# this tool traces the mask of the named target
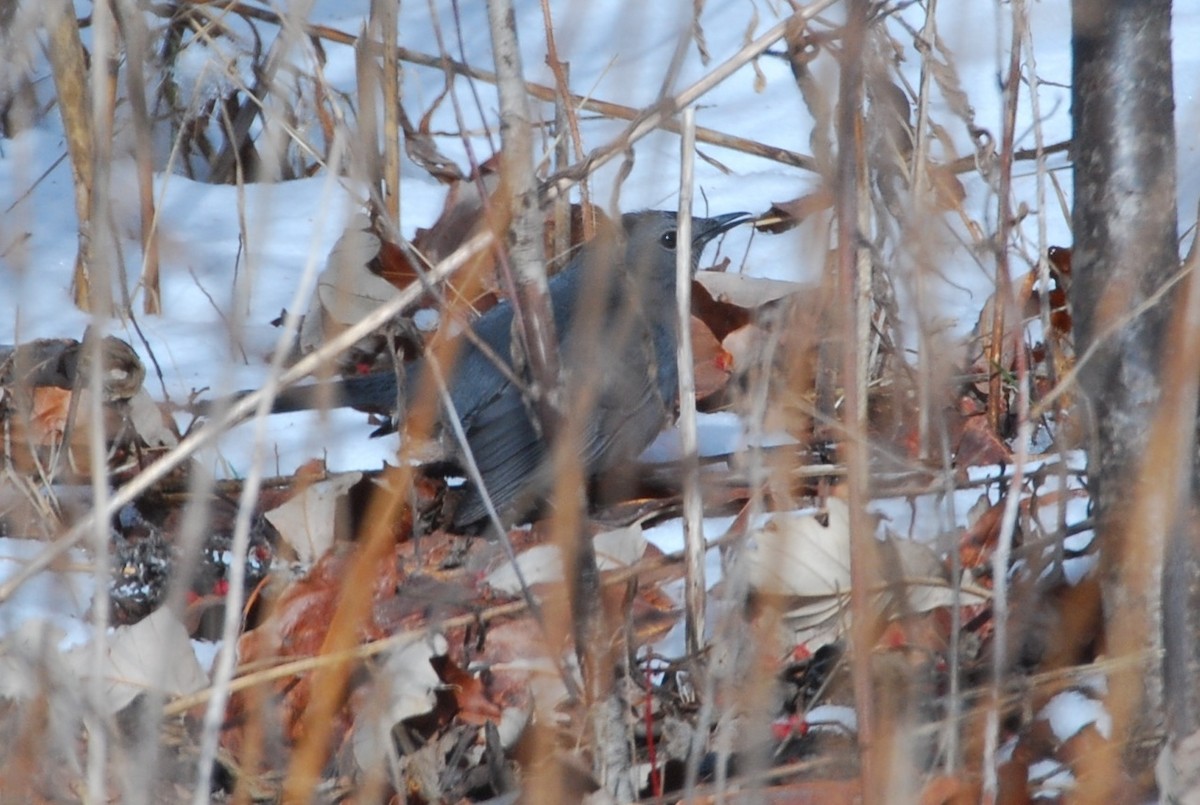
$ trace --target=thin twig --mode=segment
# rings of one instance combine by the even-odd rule
[[[546,61],[554,76],[557,93],[555,97],[555,106],[566,119],[567,127],[576,155],[584,154],[583,141],[579,126],[578,109],[587,107],[588,100],[571,95],[568,77],[568,66],[559,58],[548,0],[541,0],[541,5],[546,36],[547,50]],[[582,216],[582,240],[586,242],[593,237],[595,227],[591,207],[589,185],[584,181],[578,185],[580,193],[580,205]],[[565,159],[562,164],[556,165],[556,169],[560,170],[567,167]],[[561,138],[565,132],[556,129],[557,136]],[[535,85],[526,83],[527,92]],[[569,241],[569,230],[564,234]],[[569,216],[567,222],[569,228]]]
[[[1001,146],[998,200],[998,231],[996,237],[996,283],[993,331],[993,376],[989,389],[988,411],[989,423],[998,433],[1003,393],[1000,378],[1005,343],[1004,330],[1005,309],[1013,307],[1013,291],[1008,261],[1009,238],[1012,221],[1010,202],[1012,171],[1012,157],[1020,83],[1021,53],[1027,21],[1023,0],[1016,0],[1012,12],[1012,34],[1007,75],[1004,86],[1004,114]],[[996,753],[998,749],[1001,689],[1009,661],[1006,649],[1008,640],[1008,573],[1020,496],[1011,491],[1005,502],[996,548],[992,556],[992,569],[994,585],[993,614],[995,633],[992,661],[991,704],[987,712],[983,765],[984,793],[994,799],[998,795],[999,785]],[[1014,349],[1017,366],[1017,404],[1018,424],[1012,490],[1020,488],[1035,420],[1030,419],[1029,380],[1024,350],[1018,344]]]
[[[865,509],[868,492],[868,456],[866,440],[866,401],[863,379],[862,351],[867,345],[858,338],[863,316],[860,293],[870,293],[870,285],[862,288],[860,262],[865,253],[860,204],[860,188],[866,182],[862,109],[864,85],[863,65],[869,10],[867,0],[850,0],[840,63],[839,104],[836,115],[838,144],[836,186],[838,302],[843,314],[842,381],[845,397],[842,417],[849,437],[845,444],[851,546],[851,673],[858,727],[858,741],[864,802],[882,802],[886,787],[875,744],[878,739],[870,662],[876,635],[875,615],[868,594],[878,576],[873,534]]]

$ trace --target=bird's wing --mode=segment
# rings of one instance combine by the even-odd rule
[[[465,425],[467,440],[485,486],[497,509],[502,513],[512,504],[531,495],[540,498],[540,491],[527,489],[535,480],[545,456],[544,444],[529,418],[529,413],[519,391],[510,385],[506,390],[485,406],[480,407]],[[456,526],[468,525],[483,519],[487,515],[479,489],[471,488],[453,517]]]
[[[614,379],[601,391],[588,420],[580,457],[592,474],[609,469],[625,461],[634,459],[654,438],[666,423],[667,411],[657,383],[648,373],[639,372],[632,362],[626,371]]]
[[[498,370],[493,360],[468,341],[464,341],[461,353],[452,373],[450,387],[453,400],[461,418],[465,421],[469,420],[511,386],[504,373]],[[491,308],[472,325],[475,336],[484,343],[511,369],[513,365],[512,342],[514,314],[511,302],[504,301]],[[569,268],[551,278],[549,285],[551,306],[558,331],[562,333],[572,317],[575,300],[581,285],[578,268]]]

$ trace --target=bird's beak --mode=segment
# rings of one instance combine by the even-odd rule
[[[719,235],[738,225],[756,217],[748,212],[732,212],[710,218],[693,218],[693,240],[694,248],[700,248]]]

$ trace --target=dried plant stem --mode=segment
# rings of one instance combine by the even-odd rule
[[[500,96],[501,176],[510,211],[505,253],[515,278],[519,326],[523,337],[524,356],[528,362],[535,389],[533,399],[546,438],[552,443],[562,409],[557,398],[560,386],[555,324],[551,310],[542,247],[543,220],[537,204],[537,184],[535,175],[530,106],[524,88],[523,72],[513,8],[510,0],[494,0],[487,5]]]
[[[1008,571],[1020,498],[1016,491],[1021,488],[1032,430],[1025,352],[1020,337],[1012,346],[1017,366],[1017,407],[1018,423],[1014,460],[1014,475],[1004,509],[996,548],[992,556],[994,630],[992,676],[990,684],[991,704],[988,709],[984,740],[983,779],[985,794],[994,798],[998,792],[998,771],[996,753],[998,749],[1001,689],[1008,666]],[[988,357],[991,368],[987,414],[990,427],[999,433],[1004,406],[1003,359],[1006,345],[1004,319],[1014,300],[1008,256],[1012,219],[1010,203],[1017,105],[1019,95],[1021,55],[1026,21],[1020,1],[1012,11],[1013,26],[1004,89],[1004,111],[1000,154],[997,232],[994,245],[996,263],[995,298],[991,351]]]
[[[565,143],[564,134],[569,133],[576,155],[584,154],[583,142],[579,126],[577,106],[582,106],[585,101],[570,93],[569,66],[559,58],[548,0],[541,0],[547,47],[546,61],[555,78],[555,107],[561,117],[566,117],[566,132],[561,125],[556,125],[556,134]],[[589,187],[587,181],[579,182],[580,202],[582,217],[582,240],[586,242],[593,237],[595,226],[591,208]],[[567,167],[568,159],[564,159],[555,168],[561,170]],[[569,230],[562,234],[569,242]],[[534,85],[526,83],[526,88],[529,92]],[[556,236],[561,235],[556,228]]]
[[[381,209],[387,206],[381,201],[384,190],[384,171],[378,146],[379,132],[379,102],[382,83],[379,64],[374,57],[373,49],[365,47],[366,38],[358,38],[354,46],[356,85],[358,99],[357,118],[358,141],[351,167],[362,171],[369,199],[379,205]],[[369,20],[368,27],[374,23]]]
[[[558,345],[543,256],[543,218],[538,206],[530,107],[525,87],[513,6],[509,0],[495,0],[488,4],[488,16],[500,96],[501,172],[504,200],[509,206],[507,245],[502,263],[511,266],[516,286],[515,323],[520,329],[521,354],[528,363],[532,384],[532,401],[545,442],[564,462],[561,473],[578,481],[565,486],[565,493],[557,496],[553,539],[560,549],[575,602],[579,600],[589,579],[598,578],[594,554],[582,531],[582,507],[583,471],[575,451],[563,449],[574,430],[564,419]],[[574,616],[577,636],[593,632],[597,609],[577,607]],[[576,647],[586,673],[590,641],[578,640]]]
[[[112,291],[116,263],[112,222],[110,218],[112,143],[116,96],[116,28],[112,3],[101,2],[94,5],[91,63],[87,75],[90,80],[90,120],[92,168],[88,229],[91,236],[87,283],[87,308],[95,317],[85,336],[84,348],[91,366],[86,379],[76,379],[77,390],[86,382],[88,397],[87,404],[89,469],[94,505],[103,507],[110,499],[104,404],[104,333],[108,318],[114,314]],[[109,753],[108,684],[102,673],[95,673],[89,680],[86,699],[88,706],[84,719],[87,735],[87,796],[93,801],[107,800]],[[110,520],[98,519],[88,527],[95,585],[91,622],[92,628],[91,659],[96,669],[104,668],[109,660]]]
[[[1149,653],[1145,649],[1162,647],[1162,703],[1150,701],[1150,706],[1165,708],[1167,751],[1178,752],[1169,765],[1187,769],[1194,761],[1186,747],[1200,727],[1194,676],[1197,647],[1197,618],[1195,606],[1196,524],[1197,503],[1192,461],[1196,440],[1196,414],[1200,393],[1200,290],[1194,270],[1189,275],[1167,334],[1167,342],[1178,346],[1166,353],[1162,375],[1165,379],[1162,402],[1151,428],[1134,498],[1130,529],[1121,559],[1130,560],[1124,569],[1134,590],[1153,590],[1161,578],[1162,635],[1139,635],[1147,619],[1145,613],[1131,612],[1109,617],[1115,635],[1122,640],[1123,657]],[[1136,717],[1129,711],[1140,698],[1114,686],[1112,702],[1117,739],[1136,732]],[[1160,779],[1163,801],[1186,801],[1197,792],[1172,774]],[[1200,264],[1200,249],[1194,239],[1185,264],[1191,269]],[[1132,669],[1119,684],[1126,687],[1144,666]],[[1152,529],[1161,529],[1164,535],[1157,538]],[[1156,555],[1157,544],[1162,544],[1163,555]],[[1153,697],[1153,690],[1146,690],[1145,699]]]
[[[76,306],[86,310],[89,304],[89,276],[91,241],[89,223],[91,216],[93,184],[93,140],[88,104],[89,93],[86,83],[88,71],[72,3],[59,0],[47,20],[49,43],[47,50],[54,79],[57,99],[71,161],[78,229],[78,243],[73,283]]]
[[[1003,90],[1004,102],[1003,121],[999,159],[998,211],[997,232],[993,246],[995,252],[996,272],[991,341],[987,358],[991,371],[987,408],[989,427],[998,434],[1001,429],[1004,410],[1004,356],[1007,345],[1005,335],[1005,317],[1013,302],[1013,291],[1008,259],[1009,241],[1013,220],[1011,207],[1013,155],[1020,82],[1021,44],[1017,29],[1023,29],[1024,21],[1016,18],[1014,8],[1014,32],[1010,47],[1009,62]],[[1019,342],[1011,346],[1020,357],[1022,346]]]
[[[120,32],[126,44],[126,87],[136,145],[135,156],[137,169],[142,249],[143,253],[140,284],[144,293],[143,310],[148,314],[161,313],[161,296],[159,272],[159,256],[153,180],[154,168],[153,126],[147,104],[145,75],[144,71],[148,49],[149,35],[143,18],[130,0],[120,0],[115,5]]]
[[[398,222],[400,218],[400,145],[399,74],[400,70],[396,39],[397,23],[397,4],[391,0],[383,0],[371,3],[371,15],[381,38],[383,60],[381,88],[382,94],[384,155],[383,160],[383,197],[386,210],[391,221]]]
[[[878,577],[873,531],[865,510],[868,492],[868,464],[866,432],[865,364],[862,353],[869,343],[859,338],[860,327],[869,325],[869,310],[864,320],[860,293],[870,291],[870,282],[862,289],[862,260],[866,235],[861,229],[860,195],[866,165],[862,110],[864,85],[863,59],[869,9],[867,0],[851,0],[843,41],[837,117],[838,149],[836,179],[837,248],[839,305],[843,316],[842,378],[844,391],[843,420],[846,434],[842,444],[848,468],[847,485],[851,540],[851,671],[857,718],[857,728],[864,802],[884,802],[884,771],[878,763],[877,739],[871,660],[877,629],[869,592]]]
[[[703,508],[699,480],[694,364],[691,334],[692,190],[694,179],[694,108],[688,107],[682,114],[682,131],[679,212],[676,259],[676,277],[679,325],[678,344],[679,425],[682,447],[682,478],[684,509],[686,572],[685,579],[686,645],[689,655],[699,656],[704,643],[706,598],[705,558],[706,547],[703,530]]]
[[[235,520],[228,579],[229,587],[225,604],[222,637],[223,649],[213,668],[213,686],[216,692],[206,708],[201,736],[196,785],[193,802],[200,805],[208,800],[212,770],[215,762],[235,665],[235,648],[242,629],[245,598],[246,557],[249,549],[252,518],[256,509],[264,473],[271,394],[262,395],[257,405],[252,458],[240,495]],[[304,271],[298,282],[277,340],[266,385],[270,388],[273,379],[279,375],[293,338],[299,327],[299,313],[316,283],[318,269],[316,248],[310,248]],[[335,164],[339,163],[345,142],[339,136],[334,142],[331,151]],[[337,180],[332,173],[324,191],[328,194]],[[350,638],[357,636],[357,629],[351,629]],[[309,732],[320,732],[320,728],[312,728]],[[337,623],[331,625],[331,633],[336,629]]]
[[[937,34],[936,22],[937,0],[930,0],[925,12],[925,24],[917,40],[922,57],[917,109],[914,127],[914,145],[910,170],[914,219],[922,220],[930,208],[927,201],[930,140],[929,111],[933,67],[931,53]],[[930,416],[933,405],[933,359],[929,328],[930,314],[918,307],[918,329],[917,404],[919,457],[924,458],[930,456],[931,427]],[[916,298],[920,306],[927,297],[928,269],[922,262],[916,266]]]

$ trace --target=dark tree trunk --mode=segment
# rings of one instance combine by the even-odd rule
[[[1178,274],[1170,0],[1073,0],[1074,238],[1074,306],[1079,356],[1095,350],[1079,375],[1097,425],[1088,463],[1101,547],[1108,654],[1140,662],[1112,674],[1109,702],[1114,721],[1113,747],[1120,747],[1131,770],[1144,770],[1162,730],[1164,691],[1159,651],[1163,645],[1162,573],[1168,540],[1191,498],[1189,476],[1194,435],[1194,381],[1166,376],[1172,326],[1171,316],[1178,290],[1161,293]],[[1111,795],[1118,772],[1097,769]],[[1192,407],[1172,419],[1172,406],[1179,402]]]

